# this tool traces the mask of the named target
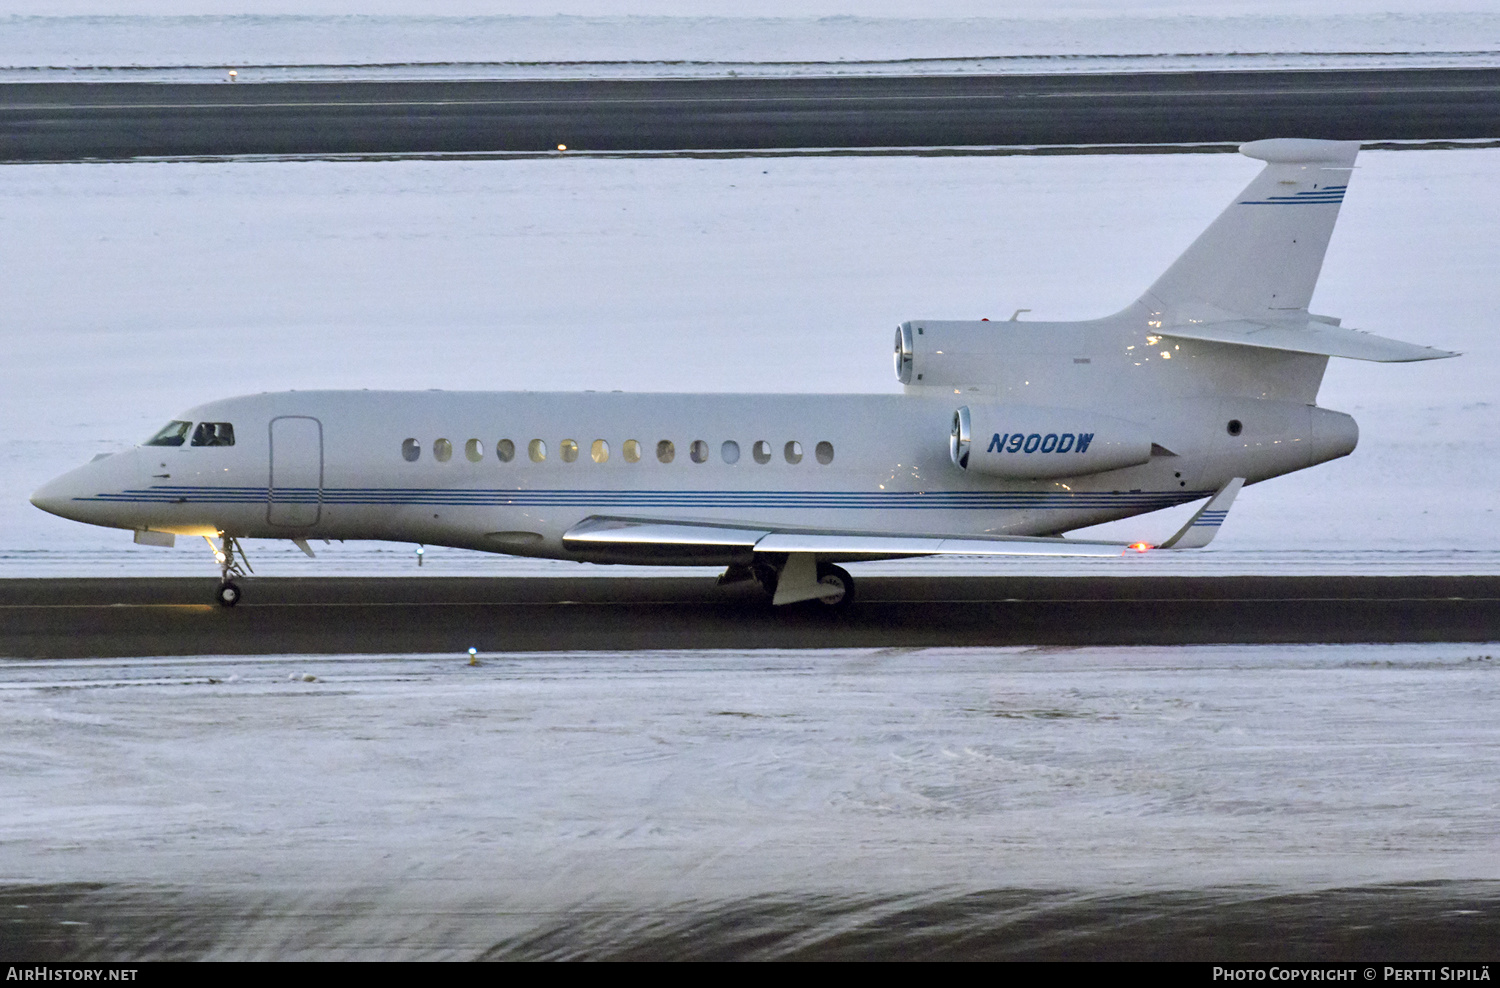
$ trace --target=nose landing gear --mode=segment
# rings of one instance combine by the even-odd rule
[[[236,539],[220,531],[221,547],[215,545],[210,537],[204,536],[219,565],[221,573],[221,582],[215,593],[215,598],[218,604],[224,607],[233,607],[241,600],[242,592],[232,577],[244,578],[247,572],[253,573],[241,547]]]

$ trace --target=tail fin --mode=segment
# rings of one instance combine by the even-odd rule
[[[1141,303],[1175,322],[1174,311],[1191,321],[1216,318],[1215,311],[1251,316],[1277,310],[1305,310],[1310,302],[1360,143],[1356,142],[1272,138],[1241,145],[1240,152],[1269,164],[1147,292]]]

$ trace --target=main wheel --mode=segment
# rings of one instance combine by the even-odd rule
[[[768,596],[774,597],[777,589],[779,575],[775,567],[765,564],[757,564],[753,571],[756,578]]]
[[[217,602],[224,607],[233,607],[238,603],[241,597],[241,591],[235,583],[226,581],[220,585],[215,595]]]
[[[817,571],[819,584],[827,587],[829,592],[817,599],[826,606],[838,610],[848,607],[854,597],[854,582],[848,572],[838,566],[831,564],[820,564]]]

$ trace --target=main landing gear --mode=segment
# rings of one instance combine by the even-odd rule
[[[777,564],[760,557],[752,564],[732,564],[719,581],[721,585],[751,579],[758,581],[777,606],[814,599],[831,610],[843,610],[854,600],[854,581],[846,570],[831,563],[817,562],[811,554],[791,553]]]
[[[817,566],[818,582],[821,586],[828,588],[828,592],[816,599],[822,604],[835,610],[843,610],[854,600],[854,581],[847,571],[834,564],[824,563]]]
[[[221,582],[215,593],[215,598],[218,604],[226,608],[235,606],[241,600],[242,592],[232,578],[236,577],[245,578],[247,570],[252,573],[242,548],[234,538],[220,531],[221,546],[216,546],[210,537],[204,536],[219,565],[221,573]]]

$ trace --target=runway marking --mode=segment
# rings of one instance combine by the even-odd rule
[[[1161,153],[1232,153],[1239,147],[1236,143],[1210,142],[1167,142],[1152,144],[929,145],[834,147],[776,147],[731,149],[569,150],[565,157],[596,160],[631,159],[693,159],[708,160],[840,157],[1102,155]],[[565,156],[549,148],[514,151],[470,151],[298,152],[204,153],[169,155],[82,156],[39,159],[51,164],[90,162],[124,163],[368,161],[469,161],[554,159]],[[1392,151],[1480,149],[1500,148],[1500,139],[1467,139],[1376,141],[1363,143],[1363,149]],[[32,163],[31,159],[0,159],[0,165]]]
[[[1198,604],[1235,603],[1500,603],[1500,597],[1135,597],[1109,598],[894,598],[862,596],[861,602],[888,604],[1081,604],[1114,605],[1189,603]],[[244,603],[234,609],[315,608],[459,607],[513,607],[588,606],[620,607],[625,606],[715,604],[731,602],[731,597],[719,598],[641,600],[559,601],[468,600],[464,601],[359,601]],[[212,604],[164,603],[113,603],[109,604],[0,604],[0,611],[74,609],[183,609],[201,612],[229,610]]]
[[[213,611],[217,606],[213,604],[181,603],[116,603],[103,604],[0,604],[0,610],[35,610],[58,609],[119,609],[152,608],[184,609],[194,611]]]
[[[912,101],[966,102],[1032,99],[1169,99],[1234,96],[1257,100],[1268,96],[1389,95],[1476,93],[1495,93],[1500,86],[1455,86],[1451,87],[1253,89],[1158,91],[1079,90],[1064,92],[878,95],[872,96],[768,96],[598,97],[515,99],[384,100],[162,103],[12,104],[0,108],[0,112],[36,110],[129,110],[262,108],[368,108],[478,106],[574,106],[634,104],[643,105],[778,103],[870,103]]]

